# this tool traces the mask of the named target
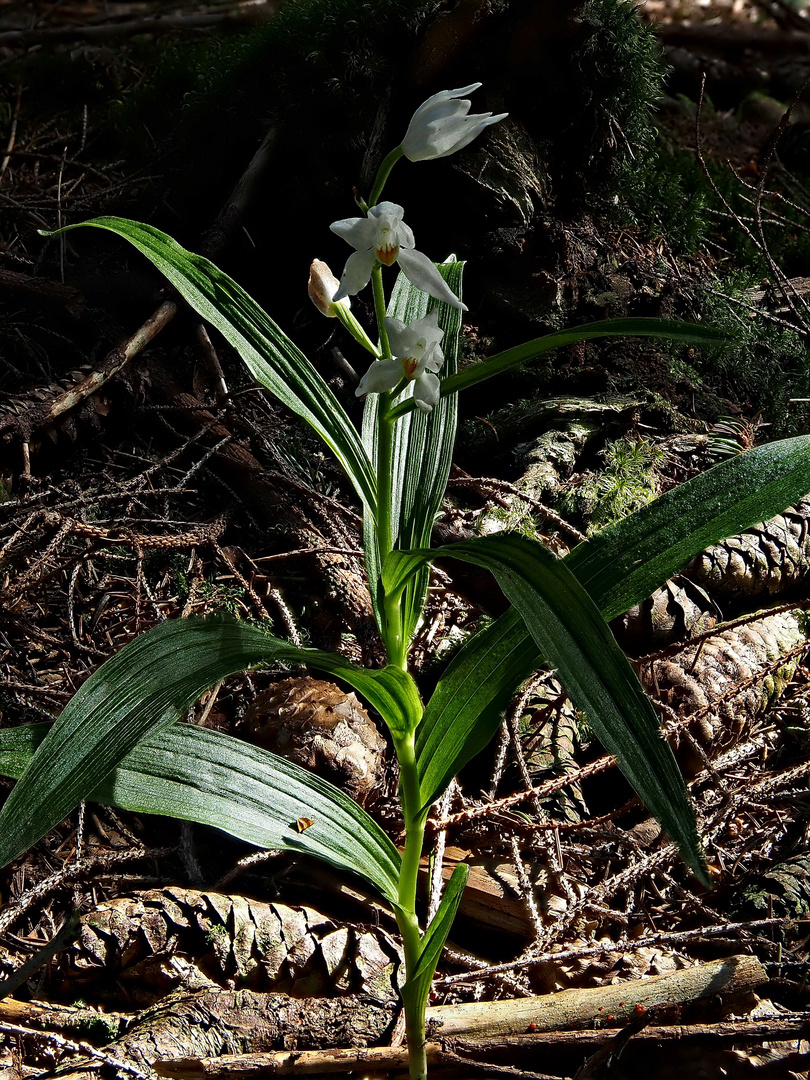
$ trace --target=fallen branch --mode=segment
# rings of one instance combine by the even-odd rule
[[[342,1049],[322,1051],[284,1051],[276,1053],[203,1059],[182,1059],[169,1062],[156,1062],[153,1067],[158,1075],[178,1080],[255,1080],[267,1076],[313,1076],[366,1070],[372,1072],[407,1068],[407,1049],[399,1047],[378,1047],[358,1050]],[[473,1061],[489,1061],[509,1055],[509,1061],[537,1059],[544,1050],[574,1050],[591,1053],[610,1043],[624,1029],[607,1028],[595,1031],[555,1032],[514,1036],[429,1042],[427,1046],[428,1065],[437,1066],[458,1060],[459,1052]],[[794,1040],[803,1035],[807,1028],[807,1019],[794,1017],[787,1019],[647,1027],[631,1036],[634,1042],[652,1046],[683,1041],[739,1044]]]
[[[639,1013],[660,1006],[682,1004],[710,996],[732,998],[748,992],[768,979],[764,969],[756,957],[742,955],[665,974],[604,987],[568,990],[542,997],[515,1000],[432,1007],[426,1012],[430,1036],[502,1035],[523,1033],[527,1031],[551,1031],[592,1026],[594,1023],[634,1019]]]
[[[738,28],[725,22],[719,25],[709,24],[661,24],[656,27],[657,36],[663,43],[688,48],[709,48],[724,54],[731,52],[775,53],[783,57],[788,54],[810,54],[810,34],[804,31],[790,31],[771,29],[766,27]]]
[[[396,1019],[396,1003],[376,1000],[366,996],[296,999],[280,993],[261,994],[248,991],[207,991],[172,994],[142,1015],[128,1032],[106,1046],[105,1051],[145,1069],[152,1067],[166,1076],[186,1076],[185,1069],[203,1069],[188,1076],[214,1076],[223,1054],[239,1057],[249,1056],[253,1064],[244,1063],[245,1070],[263,1061],[268,1073],[290,1061],[290,1052],[332,1050],[335,1062],[358,1060],[358,1052],[373,1054],[363,1047],[388,1040]],[[512,1036],[535,1032],[567,1031],[635,1021],[654,1008],[679,1006],[708,997],[728,1004],[767,980],[758,959],[744,955],[608,987],[569,990],[541,997],[434,1007],[427,1010],[429,1041]],[[39,1027],[48,1021],[40,1006],[8,999],[0,1004],[0,1019]],[[207,1061],[210,1072],[186,1060],[192,1058]]]
[[[77,40],[93,41],[118,39],[143,34],[153,34],[173,30],[197,30],[215,26],[225,28],[259,22],[275,12],[275,5],[266,0],[262,4],[252,0],[248,0],[227,10],[218,12],[160,16],[122,21],[110,21],[102,23],[23,30],[11,30],[0,33],[0,46],[18,46],[49,45],[54,43]]]

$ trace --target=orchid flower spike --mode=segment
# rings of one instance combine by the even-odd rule
[[[444,355],[440,344],[445,332],[438,327],[438,314],[435,310],[430,314],[408,326],[399,320],[391,317],[385,318],[385,325],[394,358],[376,361],[367,371],[356,390],[357,396],[393,390],[404,377],[413,383],[413,397],[416,405],[422,412],[429,413],[440,398],[440,382],[436,374],[444,363]]]
[[[483,84],[479,82],[454,90],[442,91],[427,99],[414,113],[401,146],[402,151],[406,157],[413,161],[438,159],[452,154],[468,145],[487,127],[505,118],[507,113],[497,114],[487,113],[468,115],[472,103],[462,96],[479,88]]]
[[[367,216],[340,220],[330,226],[331,231],[346,240],[356,251],[347,259],[338,291],[332,299],[338,301],[349,295],[355,295],[368,284],[373,269],[377,262],[389,267],[396,261],[408,280],[417,288],[439,300],[461,310],[466,310],[466,306],[461,303],[446,283],[432,261],[424,254],[416,250],[413,232],[403,221],[404,209],[396,203],[384,202],[370,208]]]

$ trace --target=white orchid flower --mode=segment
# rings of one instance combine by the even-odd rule
[[[467,310],[448,286],[431,260],[424,254],[416,250],[413,232],[403,221],[404,209],[396,203],[383,202],[370,208],[367,216],[340,220],[330,226],[331,231],[340,236],[357,250],[347,260],[334,302],[359,292],[368,284],[374,267],[378,261],[385,266],[391,266],[396,261],[407,278],[414,286],[441,301],[462,310]]]
[[[438,327],[438,313],[434,310],[431,314],[409,326],[397,319],[389,317],[385,319],[385,326],[394,358],[374,362],[364,376],[356,390],[357,396],[393,390],[404,377],[413,383],[413,397],[417,407],[428,414],[440,399],[440,382],[436,374],[444,363],[444,355],[440,344],[445,332]]]
[[[414,113],[401,146],[404,155],[412,161],[429,160],[445,157],[465,147],[487,127],[505,118],[507,113],[499,114],[485,113],[468,115],[472,103],[462,96],[479,88],[482,84],[478,82],[462,88],[440,92],[427,99]]]

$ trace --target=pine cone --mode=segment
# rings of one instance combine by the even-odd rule
[[[526,702],[520,721],[522,749],[533,783],[539,783],[543,780],[577,771],[579,767],[575,754],[580,745],[580,718],[559,682],[549,674],[534,687]],[[548,802],[548,809],[554,815],[571,822],[579,821],[588,816],[588,809],[583,797],[580,785],[572,783],[568,788],[556,793]]]
[[[621,640],[626,640],[629,646],[635,645],[647,649],[651,640],[658,648],[679,640],[684,640],[713,628],[716,623],[712,601],[702,588],[686,578],[668,581],[647,600],[631,609],[614,624]]]
[[[765,913],[797,919],[806,919],[810,913],[810,854],[804,852],[772,867],[752,884],[748,884],[743,890],[741,910],[746,911],[752,910],[759,915]]]
[[[751,725],[780,695],[795,671],[799,659],[794,657],[779,665],[778,660],[805,640],[803,611],[765,616],[756,622],[723,631],[695,646],[686,646],[675,658],[658,662],[641,672],[642,680],[652,696],[667,705],[683,718],[699,714],[690,726],[690,732],[707,753],[713,755],[733,745]],[[750,680],[750,684],[731,697],[728,692]],[[700,765],[688,759],[683,765],[691,771]]]
[[[712,593],[731,598],[769,596],[785,591],[801,582],[810,568],[810,496],[783,513],[709,548],[691,562],[684,572],[685,576]]]
[[[148,1004],[175,989],[248,988],[264,991],[283,991],[295,996],[365,993],[385,1001],[396,995],[396,981],[400,963],[398,947],[381,928],[340,925],[315,909],[259,901],[243,897],[174,887],[148,891],[107,901],[81,919],[80,939],[62,956],[52,973],[57,992],[74,994],[92,987],[111,1001],[123,993],[140,1005]]]
[[[250,739],[258,745],[322,776],[344,790],[362,805],[378,790],[383,778],[386,742],[354,694],[346,693],[334,684],[306,677],[295,677],[279,681],[256,697],[246,716]]]

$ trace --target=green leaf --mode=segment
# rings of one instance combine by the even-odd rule
[[[594,599],[606,619],[611,619],[643,600],[708,546],[781,512],[810,491],[810,435],[760,446],[723,462],[666,493],[577,547],[564,561]]]
[[[421,951],[414,971],[402,989],[403,1001],[415,1012],[424,1008],[427,1002],[433,977],[458,909],[465,888],[469,873],[469,866],[460,863],[455,868],[447,885],[439,907],[422,940]]]
[[[0,813],[0,865],[6,865],[43,836],[94,790],[106,775],[151,731],[180,719],[201,694],[220,680],[253,665],[276,661],[309,665],[342,678],[366,697],[396,734],[413,731],[422,715],[422,705],[412,678],[394,667],[375,671],[357,667],[336,654],[298,648],[268,634],[263,629],[226,616],[168,621],[140,636],[105,663],[83,685],[67,705]]]
[[[644,599],[707,546],[782,511],[810,491],[810,436],[765,445],[717,466],[673,490],[576,548],[564,561],[597,602],[604,618],[612,618]],[[509,611],[466,642],[440,680],[417,732],[417,754],[424,803],[435,801],[452,778],[497,730],[500,714],[518,683],[542,662],[543,656],[514,609]],[[472,752],[467,753],[467,739],[472,739]]]
[[[660,736],[655,713],[636,676],[591,597],[564,564],[536,542],[519,535],[501,534],[441,547],[435,551],[392,553],[383,570],[383,580],[390,592],[399,587],[420,562],[448,555],[491,570],[503,591],[521,615],[538,648],[554,666],[574,705],[586,714],[586,718],[606,749],[616,756],[620,768],[650,811],[657,817],[678,846],[687,864],[701,880],[706,881],[691,805],[671,748]]]
[[[104,216],[59,230],[63,232],[87,226],[108,230],[128,240],[166,277],[195,312],[212,324],[239,353],[254,378],[312,427],[335,454],[372,517],[376,514],[376,481],[372,467],[358,434],[336,397],[309,361],[268,315],[239,285],[207,259],[186,250],[170,237],[152,226],[122,218]]]
[[[422,804],[425,808],[438,798],[453,778],[490,740],[500,726],[503,713],[518,687],[540,664],[538,648],[517,611],[511,607],[505,614],[468,640],[458,652],[440,679],[426,707],[424,718],[417,730],[415,746]]]
[[[363,877],[395,906],[401,856],[383,831],[351,798],[322,779],[281,758],[225,734],[183,723],[145,737],[88,796],[91,800],[134,812],[166,815],[211,826],[256,846],[304,853]],[[47,723],[0,731],[0,774],[20,778],[51,727]],[[312,819],[312,825],[301,830],[299,819]]]
[[[516,367],[544,353],[562,346],[589,339],[618,336],[649,336],[692,344],[718,345],[730,341],[728,335],[713,329],[684,321],[650,318],[623,318],[600,321],[570,328],[543,336],[490,357],[442,382],[441,394],[456,393]]]
[[[443,498],[449,474],[457,424],[457,395],[443,396],[429,415],[418,411],[407,413],[398,420],[394,430],[391,520],[395,528],[394,543],[401,548],[419,547],[429,544],[432,528]],[[442,346],[445,357],[442,375],[456,373],[461,314],[459,309],[440,303],[412,285],[404,275],[399,274],[388,308],[388,314],[410,325],[435,310],[439,311],[439,327],[445,331]],[[425,569],[408,584],[403,607],[403,634],[409,639],[420,618],[428,583],[428,573]],[[363,440],[370,459],[376,461],[378,395],[372,394],[366,400],[363,423]],[[373,525],[367,518],[364,529],[367,571],[377,610],[379,606],[378,586],[379,570]],[[455,294],[461,298],[463,262],[438,264],[438,269]],[[409,386],[405,398],[413,395]]]

